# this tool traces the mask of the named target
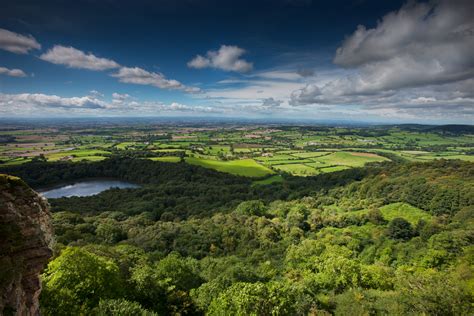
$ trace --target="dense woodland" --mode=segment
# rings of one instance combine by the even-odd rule
[[[111,158],[98,163],[36,162],[0,169],[2,173],[17,175],[36,188],[84,178],[111,177],[142,184],[138,189],[112,189],[91,197],[51,199],[56,239],[55,256],[43,274],[42,311],[44,315],[131,315],[135,314],[154,315],[250,315],[366,315],[387,314],[472,315],[474,311],[474,163],[442,160],[423,163],[382,163],[307,178],[287,176],[282,183],[254,186],[250,180],[182,163],[173,164],[126,158]]]

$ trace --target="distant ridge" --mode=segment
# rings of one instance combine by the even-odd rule
[[[474,134],[474,126],[472,125],[462,125],[452,124],[450,125],[445,125],[432,127],[430,130],[435,131],[446,133],[461,134]]]
[[[436,132],[456,134],[474,134],[474,125],[460,124],[452,124],[433,126],[435,125],[413,124],[397,124],[393,125],[385,125],[390,126],[397,127],[404,130],[414,131],[429,132]]]

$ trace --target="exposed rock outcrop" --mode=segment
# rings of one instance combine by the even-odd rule
[[[49,206],[46,201],[34,191],[19,178],[0,174],[0,311],[0,315],[39,315],[39,305],[38,300],[41,289],[41,285],[39,275],[52,254],[53,233]]]

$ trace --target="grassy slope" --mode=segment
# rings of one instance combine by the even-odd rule
[[[381,213],[385,219],[390,221],[393,219],[398,217],[403,218],[410,222],[412,225],[416,225],[419,220],[422,219],[428,222],[432,217],[430,214],[420,209],[410,205],[406,203],[398,202],[400,203],[394,203],[386,205],[380,208]]]
[[[202,166],[202,167],[214,169],[221,172],[225,172],[237,175],[249,177],[263,177],[273,173],[273,171],[257,163],[252,159],[247,159],[228,161],[220,161],[216,160],[204,159],[192,157],[186,158],[186,162],[192,164]]]
[[[172,156],[167,156],[163,157],[157,157],[147,158],[153,161],[167,162],[176,163],[180,161],[180,157]]]

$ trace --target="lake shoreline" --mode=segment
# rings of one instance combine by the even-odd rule
[[[139,188],[141,185],[127,181],[120,180],[115,178],[109,178],[101,177],[99,178],[86,178],[74,181],[69,181],[60,183],[53,186],[45,187],[36,190],[38,193],[46,198],[57,198],[77,196],[80,197],[95,195],[112,188],[126,189],[127,188]]]
[[[119,181],[131,183],[137,185],[141,185],[127,180],[123,180],[118,178],[112,177],[88,177],[86,178],[81,178],[76,180],[68,181],[63,181],[53,184],[36,188],[33,188],[33,190],[39,193],[41,193],[45,191],[48,191],[60,188],[64,186],[77,184],[77,183],[93,181]]]

